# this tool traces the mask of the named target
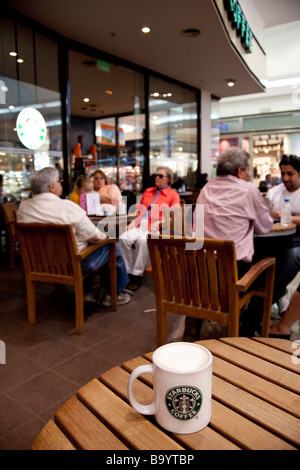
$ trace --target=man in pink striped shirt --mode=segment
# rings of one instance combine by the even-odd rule
[[[230,240],[234,241],[239,274],[240,279],[250,268],[254,251],[254,244],[253,237],[254,233],[265,234],[270,231],[273,221],[258,189],[249,181],[250,175],[249,154],[238,147],[232,147],[221,153],[218,161],[216,178],[208,182],[201,191],[196,203],[204,206],[204,238],[210,238]],[[187,317],[184,339],[199,339],[200,335],[201,323],[196,319]],[[197,236],[197,227],[203,227],[203,221],[197,219],[197,207],[194,213],[193,229]],[[257,315],[250,314],[256,326]]]
[[[259,191],[254,184],[249,181],[250,177],[250,167],[249,163],[250,155],[246,152],[236,147],[231,147],[220,154],[217,167],[217,177],[204,186],[197,200],[197,204],[204,204],[204,237],[231,240],[235,241],[236,257],[238,262],[251,263],[254,252],[254,248],[253,237],[254,233],[259,234],[265,234],[269,232],[272,226],[273,221]],[[194,229],[196,229],[196,220],[194,220]]]

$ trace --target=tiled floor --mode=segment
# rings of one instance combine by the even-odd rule
[[[155,306],[153,283],[151,278],[145,278],[143,285],[134,295],[130,303],[117,309],[116,313],[108,309],[86,305],[86,315],[83,335],[76,335],[74,327],[74,297],[71,289],[67,291],[61,306],[54,287],[40,284],[37,290],[37,323],[34,327],[27,324],[26,311],[26,293],[21,264],[18,262],[16,269],[12,270],[2,264],[0,268],[0,340],[4,342],[6,347],[6,364],[0,364],[0,449],[28,449],[36,436],[44,425],[62,404],[83,385],[106,370],[127,360],[155,349],[156,336],[155,331],[155,311],[151,311]],[[170,332],[175,329],[180,317],[174,316],[170,323]]]
[[[28,327],[26,315],[26,291],[20,261],[14,270],[9,269],[2,261],[0,267],[0,339],[6,345],[6,364],[0,364],[0,449],[21,450],[28,449],[35,438],[42,428],[60,406],[83,385],[106,370],[131,358],[153,350],[155,346],[155,312],[150,310],[155,307],[153,280],[149,277],[144,279],[143,285],[134,295],[130,303],[121,307],[115,312],[102,308],[95,309],[88,304],[86,308],[86,316],[83,335],[75,335],[74,326],[74,299],[71,290],[66,292],[65,300],[60,305],[54,287],[46,285],[39,285],[37,291],[37,325]],[[183,318],[170,315],[169,339],[177,338],[183,331]],[[206,337],[221,336],[222,332],[216,325],[206,325],[202,333]],[[299,326],[293,338],[300,338]]]

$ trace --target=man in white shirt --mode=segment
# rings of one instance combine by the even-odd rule
[[[268,198],[270,202],[270,208],[273,215],[274,219],[280,219],[281,209],[283,205],[284,199],[289,199],[292,214],[291,221],[297,224],[296,234],[289,237],[281,237],[279,246],[278,242],[275,248],[271,243],[267,248],[269,256],[276,256],[276,274],[274,290],[280,313],[284,313],[290,300],[285,296],[286,291],[286,287],[295,277],[300,269],[300,158],[294,155],[283,155],[280,162],[281,177],[282,183],[272,188],[268,191]]]
[[[280,219],[281,209],[285,199],[289,199],[292,212],[292,222],[300,226],[300,158],[292,155],[284,155],[280,162],[281,177],[282,183],[271,188],[268,192],[268,198],[270,202],[270,207],[274,218]]]
[[[24,223],[41,223],[70,224],[72,227],[78,251],[82,250],[90,243],[97,243],[107,237],[94,225],[80,206],[69,200],[60,198],[62,191],[61,181],[57,169],[53,168],[45,168],[41,170],[33,173],[31,177],[31,188],[33,197],[26,200],[22,201],[17,212],[17,222]],[[82,261],[82,269],[84,274],[92,275],[98,271],[102,267],[106,265],[109,259],[110,248],[107,244],[95,251]],[[119,245],[117,243],[117,281],[118,305],[127,304],[130,300],[130,295],[122,291],[129,284],[129,280],[124,261]],[[106,306],[110,306],[111,302],[109,294],[107,293],[102,305]],[[85,292],[90,289],[91,278],[89,275],[85,282]]]

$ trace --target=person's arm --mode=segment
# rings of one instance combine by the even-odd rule
[[[254,194],[254,217],[253,222],[254,230],[256,234],[265,234],[270,231],[273,224],[273,219],[270,215],[269,210],[265,204],[261,195],[257,189],[257,193]]]
[[[292,215],[291,218],[292,223],[294,223],[299,226],[300,226],[300,217],[299,215],[295,216]]]
[[[97,233],[96,235],[86,241],[89,241],[87,242],[93,244],[98,243],[104,239],[108,238],[106,237],[108,236],[104,233],[100,231],[99,230],[100,234]]]
[[[79,217],[75,226],[76,233],[79,240],[88,242],[89,243],[97,243],[102,240],[107,238],[107,235],[96,227],[85,213]]]

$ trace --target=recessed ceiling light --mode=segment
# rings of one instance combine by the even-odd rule
[[[182,31],[181,31],[180,35],[184,37],[196,37],[200,35],[201,33],[199,29],[195,28],[189,28]]]
[[[235,80],[233,79],[228,79],[226,80],[227,84],[228,87],[232,87],[235,86]]]
[[[10,54],[9,55],[14,57],[17,56],[17,52],[13,51],[12,51],[8,53]]]
[[[24,61],[24,60],[20,58],[18,59],[17,60],[18,63],[23,63]]]
[[[84,98],[83,101],[85,102],[89,102],[89,98]]]
[[[142,32],[146,34],[150,32],[150,28],[147,26],[146,26],[142,28]]]
[[[112,93],[112,91],[110,90],[106,90],[105,93],[111,95]]]

